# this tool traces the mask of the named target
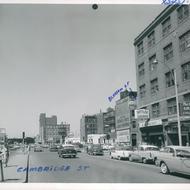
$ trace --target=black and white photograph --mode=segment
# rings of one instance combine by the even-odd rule
[[[24,3],[0,3],[0,185],[9,184],[33,183],[86,184],[94,183],[99,184],[107,183],[112,184],[138,184],[142,183],[165,184],[190,184],[190,6],[187,0],[162,0],[157,4],[116,4],[90,3],[84,4]]]

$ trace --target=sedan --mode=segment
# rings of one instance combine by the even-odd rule
[[[130,154],[133,150],[134,149],[130,146],[119,146],[111,150],[110,154],[110,158],[112,159],[114,158],[119,160],[124,159],[129,159],[129,156]]]
[[[166,174],[174,172],[190,175],[190,147],[180,146],[167,146],[163,148],[163,149],[157,156],[157,166],[160,166],[161,172],[164,174]]]
[[[34,152],[43,152],[43,149],[39,146],[35,147],[34,148]]]
[[[67,157],[71,157],[76,158],[77,152],[74,147],[73,145],[62,145],[62,146],[59,150],[58,148],[58,153],[59,157],[63,157],[61,158]]]
[[[154,163],[157,157],[158,151],[159,153],[159,148],[157,146],[149,145],[140,145],[137,149],[130,153],[129,157],[129,161],[136,161],[141,162],[145,164],[149,162]]]

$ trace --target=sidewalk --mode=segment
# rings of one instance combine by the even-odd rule
[[[21,167],[25,168],[27,165],[27,163],[28,151],[24,152],[21,151],[23,150],[18,150],[14,152],[11,152],[7,166],[6,168],[4,165],[3,169],[4,177],[4,182],[1,182],[0,180],[0,183],[24,183],[26,178],[26,172],[17,172],[17,170],[20,166]],[[1,177],[0,175],[0,179],[1,181]]]

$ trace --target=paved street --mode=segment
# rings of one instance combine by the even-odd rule
[[[124,161],[114,160],[110,159],[108,155],[100,156],[91,156],[84,153],[79,153],[77,158],[59,158],[57,152],[51,152],[47,151],[43,152],[36,152],[30,151],[30,168],[35,167],[44,166],[52,167],[52,171],[29,171],[29,182],[45,182],[68,183],[131,183],[166,183],[189,183],[190,181],[186,176],[176,175],[164,175],[160,173],[160,169],[153,165],[147,165],[139,163]],[[62,171],[60,171],[61,165],[62,167]],[[56,166],[56,171],[53,171]]]

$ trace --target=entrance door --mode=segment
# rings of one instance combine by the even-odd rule
[[[187,141],[188,143],[187,136],[188,135],[183,135],[182,138],[182,146],[186,146]]]

